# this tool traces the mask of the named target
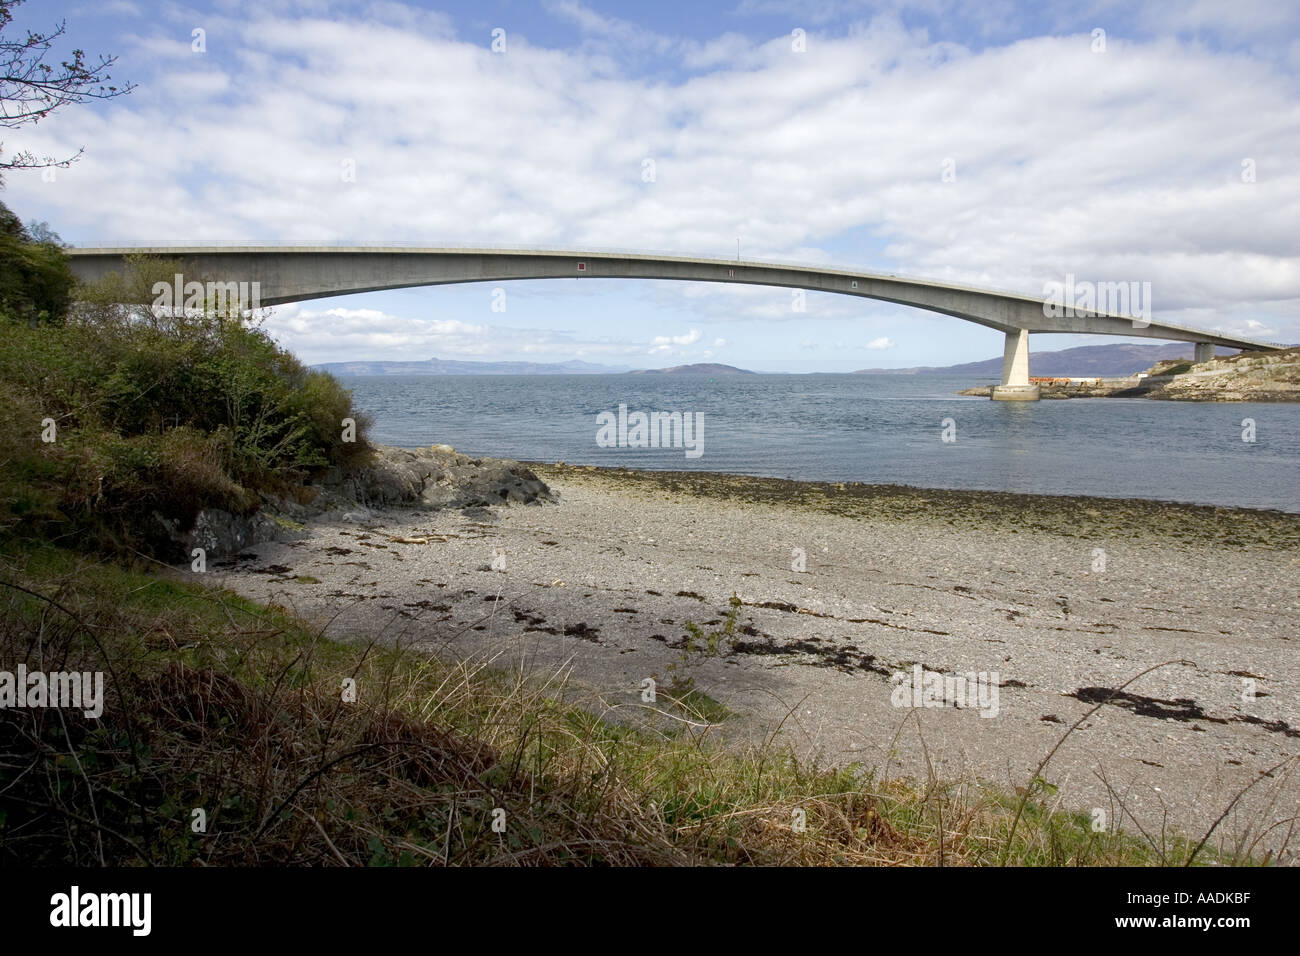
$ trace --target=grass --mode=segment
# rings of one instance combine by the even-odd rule
[[[604,719],[566,702],[559,683],[380,644],[331,640],[287,613],[175,575],[130,568],[47,546],[0,555],[0,669],[104,670],[104,717],[91,721],[73,709],[0,710],[0,865],[629,865],[633,864],[892,865],[1132,865],[1253,861],[1214,844],[1195,854],[1192,840],[1093,830],[1091,818],[1056,809],[1052,787],[1043,780],[1019,794],[965,782],[886,780],[861,767],[822,768],[773,746],[720,746],[706,735],[721,705],[692,688],[671,703],[706,720],[674,720],[675,731]]]

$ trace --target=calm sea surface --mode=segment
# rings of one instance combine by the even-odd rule
[[[1300,511],[1300,404],[1175,403],[1136,399],[1078,399],[1011,404],[955,395],[973,382],[967,377],[864,375],[761,375],[708,378],[629,375],[572,376],[385,376],[344,378],[359,407],[374,416],[373,440],[407,448],[444,442],[469,455],[665,470],[701,470],[798,479],[907,484],[922,487],[1146,498]],[[604,448],[597,446],[597,415],[622,404],[631,412],[674,411],[703,415],[703,455],[687,459],[683,448]],[[1254,419],[1255,442],[1242,441],[1245,418]],[[953,419],[956,441],[943,442],[944,419]]]

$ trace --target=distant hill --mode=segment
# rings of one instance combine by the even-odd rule
[[[311,366],[338,376],[429,375],[526,375],[605,374],[623,373],[631,370],[626,366],[607,366],[575,360],[561,363],[503,362],[460,361],[432,358],[422,361],[362,361],[327,363]]]
[[[757,373],[727,365],[712,363],[698,363],[666,368],[637,370],[628,374],[660,374],[683,375],[752,375]]]
[[[1084,346],[1055,351],[1034,351],[1031,344],[1030,361],[1030,374],[1034,376],[1117,377],[1132,375],[1145,370],[1161,360],[1193,358],[1193,343],[1174,343],[1151,345],[1120,343],[1110,345]],[[941,374],[1000,377],[1003,359],[999,356],[987,360],[944,367],[919,367],[904,369],[864,369],[852,374]],[[1215,355],[1236,355],[1236,349],[1218,348]]]

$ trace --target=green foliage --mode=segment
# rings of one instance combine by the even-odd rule
[[[9,209],[0,202],[0,314],[29,323],[58,323],[62,321],[69,307],[74,279],[55,237],[44,229],[40,242],[33,238]]]
[[[742,602],[734,592],[729,601],[729,609],[720,629],[706,632],[698,625],[689,621],[685,624],[688,634],[684,641],[684,651],[686,655],[701,653],[707,656],[717,656],[721,649],[721,642],[725,639],[729,646],[734,637],[739,612]]]
[[[0,411],[7,425],[0,437],[0,533],[27,533],[47,537],[72,534],[89,547],[156,551],[165,545],[165,520],[187,529],[203,507],[246,513],[258,508],[263,495],[289,493],[326,467],[354,465],[370,453],[365,437],[368,419],[352,410],[350,393],[327,374],[310,371],[247,318],[210,310],[182,315],[159,314],[150,307],[153,283],[180,270],[179,264],[139,258],[120,276],[77,292],[77,303],[58,324],[35,322],[14,308],[0,308]],[[356,442],[342,441],[345,418],[356,420]],[[22,284],[10,302],[35,294]],[[51,419],[56,440],[41,440]],[[51,254],[63,258],[58,246],[48,245]]]
[[[695,679],[684,672],[700,659],[715,657],[732,647],[742,601],[734,592],[729,601],[729,608],[720,627],[706,632],[701,626],[689,621],[685,622],[686,632],[678,659],[666,666],[672,678],[665,690],[681,709],[692,716],[710,722],[720,722],[731,715],[730,709],[697,689]]]

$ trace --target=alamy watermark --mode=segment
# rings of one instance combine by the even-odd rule
[[[1067,272],[1064,282],[1050,281],[1044,284],[1042,314],[1048,318],[1081,316],[1086,317],[1098,313],[1131,319],[1134,328],[1144,328],[1150,325],[1152,315],[1151,296],[1151,283],[1147,281],[1092,282],[1085,280],[1076,280],[1074,274]]]
[[[203,312],[211,302],[219,314],[254,311],[261,309],[260,282],[235,281],[219,282],[210,280],[205,283],[194,280],[185,282],[183,274],[176,273],[172,283],[161,281],[154,283],[150,292],[155,296],[152,306],[155,316],[184,314],[191,311]]]
[[[103,713],[103,672],[56,672],[28,671],[25,664],[20,664],[16,672],[0,671],[0,710],[19,708],[44,708],[49,707],[81,709],[86,718],[98,719]]]
[[[919,663],[914,665],[911,672],[900,671],[892,674],[892,680],[896,685],[891,694],[891,704],[896,707],[937,707],[954,706],[961,709],[979,710],[981,718],[992,718],[998,715],[1000,678],[997,672],[969,672],[965,674],[951,675],[925,670]]]
[[[68,893],[57,893],[51,896],[50,926],[58,928],[97,927],[117,927],[130,928],[134,936],[141,937],[151,935],[151,893],[145,892],[116,893],[104,892],[82,892],[79,886],[72,885]]]
[[[703,453],[703,412],[627,412],[627,404],[619,404],[617,415],[611,411],[600,412],[596,417],[597,430],[596,443],[600,448],[683,448],[687,459],[700,458]]]

